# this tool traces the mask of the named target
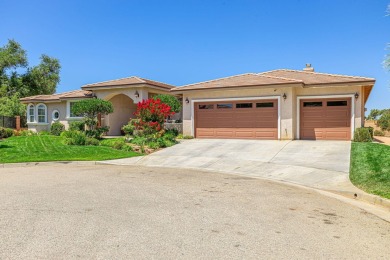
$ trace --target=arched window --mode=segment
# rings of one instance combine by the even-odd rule
[[[27,110],[28,118],[28,122],[35,122],[35,113],[34,106],[35,105],[32,104],[28,105],[28,112]]]
[[[46,123],[47,121],[47,109],[46,105],[42,104],[39,104],[37,107],[37,113],[38,123]]]

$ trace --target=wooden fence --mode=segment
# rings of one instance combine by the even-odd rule
[[[25,116],[15,116],[17,117],[1,116],[0,114],[0,127],[16,129],[16,130],[20,130],[22,128],[27,128],[27,120]]]

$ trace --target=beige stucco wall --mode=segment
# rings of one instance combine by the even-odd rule
[[[238,90],[231,89],[217,90],[188,91],[183,93],[183,135],[194,135],[193,130],[193,119],[192,108],[193,102],[200,99],[241,98],[246,97],[251,98],[255,97],[280,96],[280,139],[296,139],[299,135],[298,131],[297,112],[297,98],[307,96],[319,96],[325,98],[331,95],[352,95],[356,92],[360,93],[361,87],[357,86],[353,86],[349,87],[345,86],[343,87],[324,87],[314,88],[292,87],[285,88],[287,87],[266,88],[262,87],[254,88],[242,88]],[[363,122],[362,117],[364,117],[362,105],[362,97],[357,100],[353,98],[354,106],[355,128],[361,127]],[[285,101],[281,96],[286,93],[287,97]],[[188,98],[190,102],[188,104],[184,101]]]
[[[108,100],[113,103],[114,112],[111,114],[105,116],[103,124],[109,126],[110,128],[108,135],[116,136],[121,135],[121,127],[129,122],[130,119],[134,117],[134,113],[136,110],[136,106],[133,101],[127,96],[123,94],[119,94]]]
[[[40,123],[28,123],[28,129],[36,132],[43,131],[50,131],[50,125],[54,122],[55,122],[52,117],[52,114],[54,110],[58,110],[60,114],[59,120],[57,120],[63,124],[64,124],[66,129],[68,128],[68,121],[66,118],[66,101],[61,101],[63,102],[47,103],[42,103],[46,105],[47,109],[47,123],[44,124]],[[37,105],[41,104],[41,102],[39,102],[34,103],[30,103],[27,105],[31,104],[35,104],[34,105],[36,109]],[[37,121],[37,113],[35,117]]]

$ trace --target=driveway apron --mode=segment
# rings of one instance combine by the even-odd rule
[[[232,173],[248,176],[283,181],[325,190],[347,192],[360,192],[349,180],[350,149],[351,145],[349,141],[306,141],[302,140],[290,141],[255,140],[198,139],[192,140],[185,140],[176,145],[143,157],[136,157],[102,162],[106,164],[125,165],[136,165],[160,167],[185,168],[207,170],[219,172]]]

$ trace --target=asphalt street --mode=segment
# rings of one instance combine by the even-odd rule
[[[390,223],[358,208],[310,190],[268,181],[239,176],[201,171],[137,166],[92,165],[88,166],[55,165],[6,168],[0,168],[0,259],[160,259],[346,259],[390,259]]]

